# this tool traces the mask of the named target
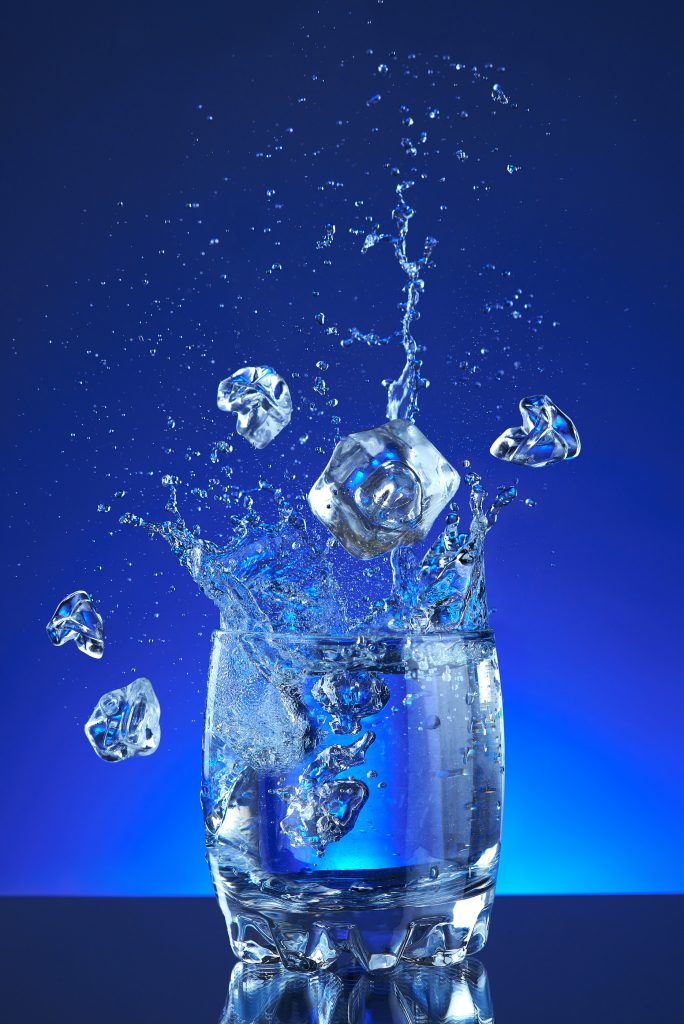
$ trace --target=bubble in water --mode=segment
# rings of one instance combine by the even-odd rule
[[[440,511],[451,499],[459,486],[460,476],[415,425],[405,420],[393,420],[377,428],[349,435],[337,444],[327,466],[308,494],[311,510],[350,553],[361,559],[373,558],[402,544],[412,544],[426,535]]]
[[[217,400],[218,407],[223,411],[237,414],[237,432],[258,449],[263,449],[289,424],[292,413],[292,402],[287,384],[270,366],[259,366],[240,369],[219,384]]]
[[[579,434],[573,422],[545,395],[525,397],[519,404],[523,422],[522,427],[508,429],[491,445],[490,452],[494,457],[520,465],[536,468],[577,457],[581,449]]]
[[[52,643],[56,646],[60,646],[74,639],[79,650],[97,660],[103,656],[105,634],[102,618],[94,606],[92,596],[85,591],[79,590],[67,596],[61,601],[45,629]]]
[[[124,687],[109,692],[102,696],[85,726],[85,732],[94,750],[103,761],[117,762],[133,756],[147,756],[157,749],[160,739],[160,706],[150,680],[143,677]]]

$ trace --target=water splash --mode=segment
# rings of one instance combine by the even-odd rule
[[[370,570],[352,560],[310,519],[303,497],[313,479],[294,472],[287,474],[289,502],[282,491],[262,481],[251,491],[232,483],[233,465],[221,464],[222,488],[214,479],[190,492],[203,500],[209,496],[240,514],[228,516],[229,539],[220,545],[202,537],[198,528],[189,529],[181,518],[174,488],[167,508],[172,520],[158,524],[129,513],[121,522],[136,524],[168,542],[185,568],[220,610],[222,626],[235,630],[267,632],[355,633],[358,629],[424,632],[488,628],[484,564],[484,541],[501,509],[516,498],[516,485],[501,487],[490,505],[478,475],[469,474],[471,520],[466,530],[461,529],[458,509],[452,505],[436,539],[426,551],[417,545],[399,548],[375,560]],[[354,327],[344,333],[324,309],[317,278],[309,315],[325,335],[341,337],[344,348],[357,342],[376,347],[400,344],[405,359],[400,374],[383,382],[387,392],[386,419],[416,422],[423,390],[427,387],[416,329],[427,273],[434,265],[435,238],[429,235],[413,250],[410,231],[416,211],[408,199],[417,181],[443,182],[424,157],[436,158],[441,149],[450,163],[448,174],[461,174],[481,159],[476,140],[462,133],[469,111],[435,106],[434,95],[423,109],[429,131],[420,131],[420,110],[408,108],[385,64],[379,64],[376,73],[383,76],[383,93],[363,93],[364,116],[374,125],[391,100],[398,99],[401,117],[399,166],[384,165],[395,178],[395,200],[388,231],[371,216],[363,215],[363,226],[347,228],[351,234],[362,237],[361,254],[370,259],[370,250],[388,243],[403,276],[399,325],[388,334]],[[320,422],[338,402],[331,392],[331,380],[317,373],[309,379],[310,394],[295,411],[302,425],[291,461],[298,463],[298,447],[311,442],[320,456],[329,456],[332,447],[324,437]],[[329,178],[315,187],[326,195],[311,244],[318,269],[344,246],[345,205],[334,205],[347,186],[340,180]],[[515,107],[501,85],[492,81],[491,66],[481,70],[471,68],[472,82],[482,92],[489,111],[493,100],[498,117]],[[279,225],[284,203],[268,181],[268,234]],[[465,67],[444,56],[441,74],[452,86],[467,73]],[[276,514],[258,515],[252,504],[257,492],[270,494]],[[228,442],[218,441],[210,456],[212,468],[233,452]],[[275,157],[295,129],[288,129],[271,149],[257,152],[259,159]],[[340,440],[340,416],[329,416],[335,443]],[[444,133],[451,124],[457,133],[447,145],[434,129]],[[318,359],[316,370],[328,369],[328,363]],[[425,160],[420,170],[414,165],[419,156]],[[431,80],[438,69],[431,66],[427,73]],[[357,210],[365,205],[361,198],[353,204]],[[521,290],[516,290],[516,301],[523,302]],[[490,188],[483,181],[472,188]]]
[[[485,510],[487,494],[477,473],[471,472],[464,478],[470,489],[471,520],[467,532],[461,532],[459,509],[453,504],[439,537],[420,559],[414,547],[397,547],[389,557],[392,579],[390,596],[370,601],[362,614],[355,616],[335,565],[330,537],[318,544],[303,514],[296,511],[280,490],[261,480],[256,492],[271,494],[278,516],[268,522],[254,510],[250,492],[229,482],[224,486],[223,501],[240,498],[248,511],[231,519],[232,536],[224,547],[202,538],[198,528],[188,529],[178,508],[176,477],[165,476],[162,482],[171,489],[166,507],[175,519],[158,524],[129,512],[120,518],[120,523],[141,526],[167,542],[203,592],[219,607],[222,628],[246,631],[344,634],[360,629],[419,632],[487,629],[489,616],[486,595],[484,563],[485,538],[501,511],[517,497],[516,483],[500,487],[491,505]],[[399,339],[405,352],[405,366],[397,379],[387,383],[387,419],[416,420],[420,391],[430,384],[423,376],[413,325],[420,316],[416,308],[425,286],[421,275],[433,265],[432,253],[437,241],[431,237],[425,238],[422,255],[412,260],[408,253],[409,226],[415,212],[404,195],[414,183],[406,180],[395,187],[398,199],[392,215],[398,229],[396,235],[370,232],[363,241],[363,254],[382,241],[389,241],[406,279],[400,329],[385,337],[353,329],[343,345],[359,340],[378,347]],[[217,462],[219,451],[231,451],[230,445],[216,443],[210,461]],[[321,377],[314,380],[314,392],[327,395],[327,386]],[[328,365],[319,360],[316,368]]]
[[[242,518],[239,533],[224,547],[202,538],[197,530],[190,530],[179,515],[176,521],[157,524],[127,512],[119,522],[145,528],[150,534],[165,539],[198,586],[219,608],[222,628],[233,631],[298,632],[320,634],[347,634],[360,630],[426,632],[458,630],[477,631],[487,629],[489,616],[486,594],[484,562],[486,535],[496,522],[501,510],[517,498],[516,483],[499,487],[493,501],[486,507],[487,493],[478,474],[471,472],[464,478],[470,489],[471,520],[467,531],[461,532],[459,508],[453,504],[440,535],[420,559],[413,548],[399,546],[390,555],[392,585],[389,597],[373,601],[362,616],[355,616],[335,569],[331,541],[319,546],[310,535],[305,518],[283,505],[275,522],[267,522],[255,513]],[[169,504],[176,506],[175,496]]]
[[[166,541],[191,577],[220,610],[221,628],[236,631],[271,631],[336,632],[343,631],[345,619],[345,601],[324,546],[318,546],[309,534],[306,522],[277,490],[264,485],[259,489],[270,494],[277,508],[277,519],[268,523],[253,509],[241,517],[233,517],[233,534],[227,544],[221,546],[201,537],[198,528],[189,530],[178,509],[175,485],[171,485],[173,493],[166,508],[175,513],[175,520],[156,523],[129,512],[120,517],[121,524],[141,527]]]
[[[366,623],[376,629],[398,630],[425,633],[454,630],[479,631],[489,629],[489,615],[486,592],[484,559],[486,535],[495,524],[502,509],[516,499],[518,492],[516,483],[499,487],[491,504],[486,508],[487,493],[478,474],[471,472],[464,478],[470,489],[469,500],[471,519],[467,532],[461,532],[459,508],[453,504],[441,534],[419,561],[411,548],[397,548],[392,553],[392,591],[388,600],[375,602]]]
[[[420,391],[429,386],[429,381],[422,376],[422,360],[418,358],[418,344],[412,332],[412,325],[419,319],[418,302],[426,287],[422,275],[433,266],[432,253],[438,241],[429,235],[424,242],[422,255],[415,259],[409,257],[407,246],[410,223],[416,212],[406,200],[406,194],[414,185],[414,181],[406,180],[396,186],[397,202],[391,214],[397,228],[397,234],[380,233],[376,229],[366,235],[361,250],[364,254],[380,242],[389,241],[399,264],[407,279],[403,289],[404,298],[400,305],[402,316],[400,330],[383,337],[374,332],[364,332],[354,327],[342,342],[342,346],[349,346],[354,340],[373,346],[383,346],[399,338],[405,352],[405,365],[397,380],[383,382],[388,391],[386,414],[387,420],[404,419],[414,422],[419,408]]]

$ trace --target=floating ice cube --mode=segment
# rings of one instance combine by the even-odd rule
[[[354,673],[339,672],[326,674],[316,683],[312,690],[313,697],[331,717],[331,730],[337,734],[355,734],[361,731],[361,719],[379,712],[389,701],[390,691],[377,674],[366,671],[359,671]]]
[[[109,692],[101,697],[85,727],[86,734],[93,748],[100,758],[109,762],[116,762],[132,756],[147,756],[157,749],[160,738],[160,706],[150,681],[143,677],[126,686]]]
[[[269,366],[259,366],[242,368],[219,383],[217,403],[220,410],[237,414],[237,432],[259,450],[265,447],[289,424],[292,414],[292,401],[287,383]]]
[[[375,739],[375,733],[367,732],[355,742],[347,746],[333,745],[321,751],[299,778],[298,784],[284,794],[288,802],[288,811],[280,826],[293,847],[310,846],[321,857],[330,843],[339,841],[352,830],[369,795],[368,787],[362,782],[353,778],[334,780],[335,776],[351,767],[363,764],[366,751]]]
[[[362,559],[369,559],[401,545],[412,544],[426,535],[438,514],[455,494],[460,482],[459,475],[413,423],[405,420],[393,420],[377,428],[349,435],[338,443],[327,466],[309,492],[309,503],[313,512],[351,554]]]
[[[549,464],[577,457],[580,452],[580,440],[575,424],[545,395],[525,397],[519,404],[523,422],[522,427],[508,429],[492,444],[490,451],[493,456],[503,460],[530,467],[539,468]]]
[[[104,649],[104,628],[102,618],[96,610],[92,602],[92,597],[85,591],[79,590],[69,595],[61,601],[46,628],[47,634],[54,645],[59,646],[74,639],[78,649],[94,658],[101,659]]]

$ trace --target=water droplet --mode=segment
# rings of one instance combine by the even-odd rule
[[[496,82],[492,87],[491,96],[494,101],[506,105],[509,103],[509,99],[503,90],[502,86]]]

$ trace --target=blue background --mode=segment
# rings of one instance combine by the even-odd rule
[[[419,423],[452,461],[470,456],[493,486],[509,477],[485,452],[495,432],[516,422],[518,397],[544,389],[579,423],[584,451],[575,463],[523,476],[524,493],[539,504],[511,508],[490,539],[488,572],[507,714],[507,793],[500,891],[510,893],[680,892],[684,880],[681,747],[682,681],[678,655],[681,491],[678,444],[681,379],[681,14],[673,4],[631,9],[623,4],[426,3],[351,3],[321,16],[313,4],[24,5],[7,16],[2,72],[14,103],[3,116],[4,449],[5,545],[0,887],[11,894],[193,894],[210,892],[198,801],[203,687],[215,614],[162,546],[116,521],[127,510],[163,516],[163,471],[201,487],[211,442],[231,435],[232,425],[214,412],[216,381],[241,364],[274,360],[309,400],[315,359],[328,358],[345,430],[382,419],[385,353],[342,350],[318,330],[313,315],[324,308],[329,323],[393,330],[401,280],[388,252],[361,255],[345,241],[330,268],[315,245],[327,221],[350,225],[355,195],[380,220],[392,203],[385,145],[373,148],[373,124],[363,99],[382,89],[372,72],[392,51],[448,54],[470,66],[507,65],[504,81],[517,106],[498,121],[488,143],[491,119],[472,117],[483,164],[416,193],[415,240],[431,232],[441,240],[418,327],[431,384]],[[143,674],[152,679],[162,702],[163,743],[155,756],[113,768],[96,760],[81,730],[100,693]],[[103,662],[49,647],[43,627],[61,596],[81,585],[93,591],[109,632]],[[295,439],[249,466],[240,450],[240,472],[294,472],[303,491],[323,457]],[[543,323],[483,312],[484,303],[503,300],[517,286]],[[475,387],[461,383],[458,361],[488,347]],[[219,508],[196,516],[216,537],[223,512]],[[349,117],[346,146],[337,152],[335,120]],[[431,98],[428,81],[411,86],[421,110]],[[276,149],[292,125],[294,148]],[[516,176],[504,173],[508,159],[523,166]],[[284,210],[265,197],[272,186]]]

